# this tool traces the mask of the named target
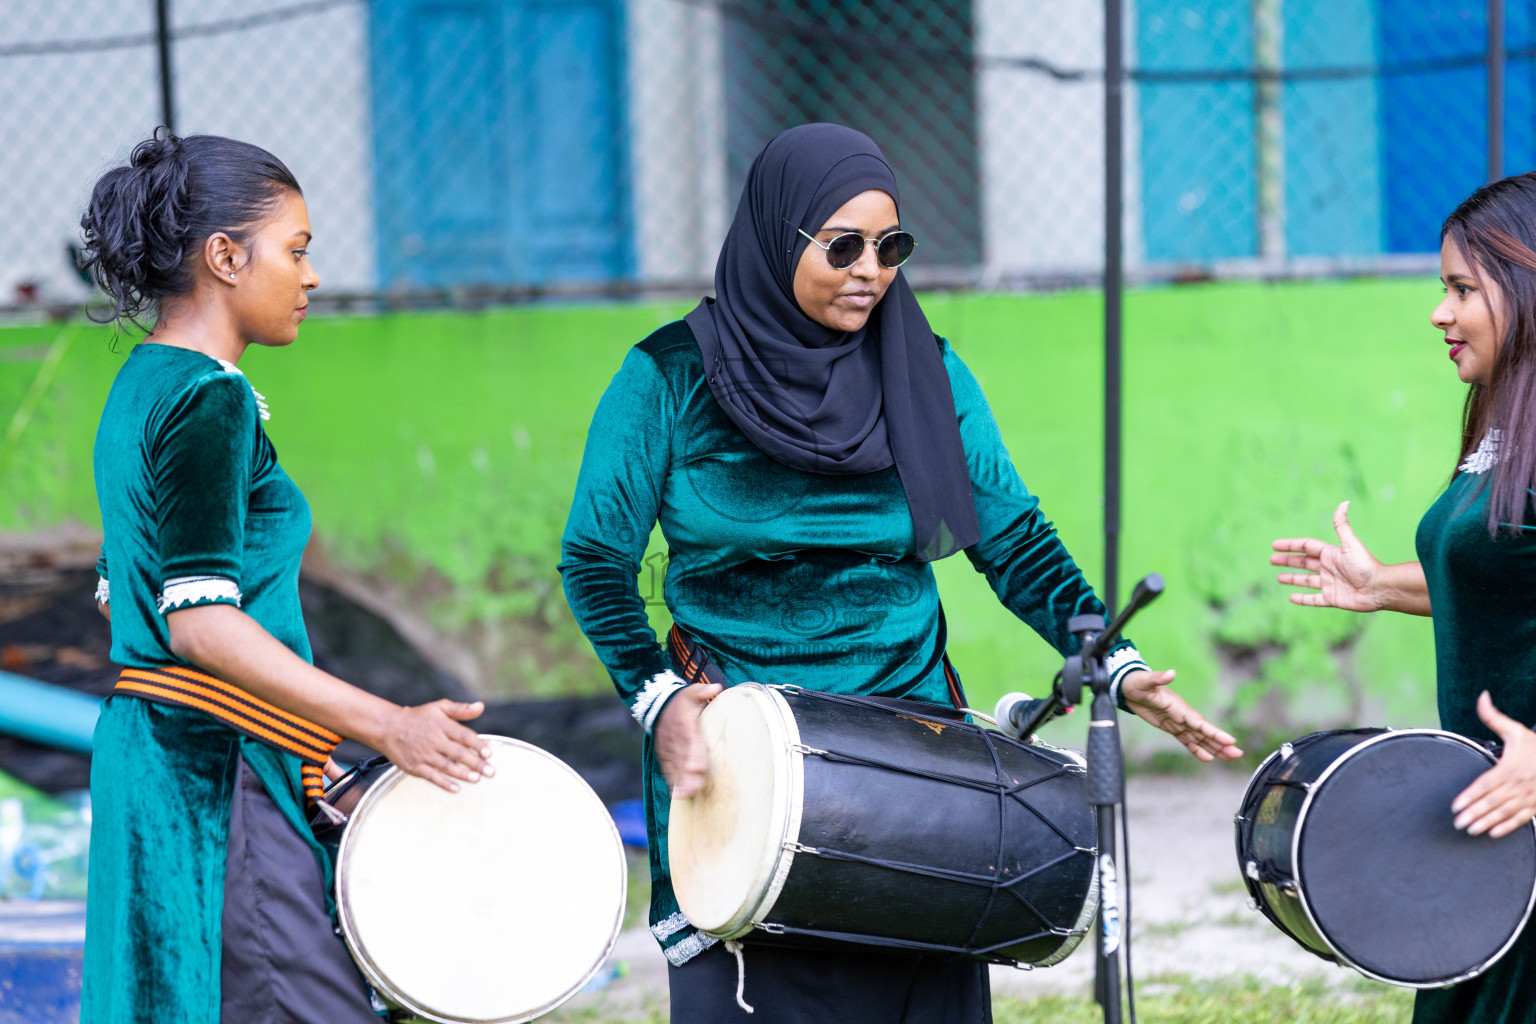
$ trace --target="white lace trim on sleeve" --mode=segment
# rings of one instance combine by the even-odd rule
[[[161,614],[186,606],[221,601],[232,601],[238,608],[242,600],[241,592],[235,582],[226,578],[213,576],[175,578],[165,581],[164,588],[158,599],[158,609]]]
[[[1122,707],[1124,703],[1120,690],[1124,677],[1131,672],[1139,669],[1144,670],[1149,668],[1134,646],[1127,646],[1110,654],[1106,659],[1106,667],[1111,677],[1110,695],[1115,707]]]
[[[104,577],[99,576],[95,591],[95,599],[98,604],[108,604],[110,601],[110,588],[109,581]]]
[[[671,670],[665,670],[651,678],[640,691],[631,710],[632,715],[647,733],[651,731],[654,721],[669,696],[674,692],[685,687],[685,682]]]

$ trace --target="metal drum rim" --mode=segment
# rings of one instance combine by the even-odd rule
[[[1451,740],[1477,752],[1492,764],[1497,764],[1497,760],[1488,750],[1469,738],[1445,730],[1417,728],[1411,729],[1389,730],[1365,740],[1343,752],[1310,784],[1298,813],[1291,841],[1292,866],[1296,876],[1293,880],[1300,905],[1313,929],[1343,963],[1370,979],[1410,989],[1434,989],[1448,987],[1478,976],[1503,957],[1521,936],[1536,905],[1536,876],[1533,879],[1524,914],[1511,936],[1498,951],[1471,969],[1451,978],[1425,982],[1407,981],[1388,977],[1366,969],[1340,950],[1330,936],[1320,925],[1310,906],[1300,868],[1300,842],[1314,798],[1328,779],[1345,763],[1361,751],[1389,740],[1409,736],[1428,736]],[[1536,819],[1522,827],[1536,831]]]
[[[397,766],[392,765],[362,796],[348,819],[335,858],[333,890],[338,919],[349,952],[372,986],[386,998],[420,1017],[442,1024],[522,1024],[552,1011],[581,991],[596,975],[611,955],[620,933],[627,901],[628,869],[620,871],[620,898],[612,932],[605,945],[603,954],[577,984],[553,1001],[533,1011],[506,1017],[472,1018],[451,1015],[427,1006],[407,996],[391,983],[367,953],[366,948],[357,936],[342,888],[353,823],[363,818],[367,809],[408,775]],[[602,810],[615,846],[623,858],[623,845],[616,826],[602,801],[575,769],[540,747],[514,738],[491,734],[479,734],[481,739],[530,751],[552,762],[580,783]]]

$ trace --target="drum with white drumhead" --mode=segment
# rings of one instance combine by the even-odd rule
[[[700,717],[710,765],[701,794],[672,801],[668,837],[669,865],[680,908],[692,924],[709,936],[808,945],[849,944],[918,953],[959,954],[996,962],[1045,966],[1061,961],[1081,942],[1097,909],[1094,817],[1086,799],[1083,761],[1075,752],[1023,743],[966,722],[956,710],[913,701],[848,696],[742,682],[716,697]]]
[[[556,1007],[581,989],[601,967],[617,939],[625,904],[628,871],[618,833],[602,801],[571,767],[534,746],[504,737],[482,736],[492,748],[496,774],[452,793],[391,767],[362,797],[343,834],[337,857],[335,887],[339,918],[349,949],[367,979],[385,999],[428,1020],[450,1024],[484,1024],[527,1021]]]

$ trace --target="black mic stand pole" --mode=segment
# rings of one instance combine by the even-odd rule
[[[1121,893],[1129,888],[1129,879],[1121,876],[1116,816],[1125,796],[1124,758],[1116,710],[1110,691],[1111,680],[1105,660],[1130,618],[1164,591],[1164,579],[1154,572],[1139,582],[1124,609],[1106,629],[1101,615],[1080,615],[1069,620],[1068,629],[1081,640],[1079,653],[1068,658],[1055,684],[1048,704],[1019,732],[1021,739],[1030,736],[1037,726],[1063,709],[1081,703],[1084,686],[1091,692],[1090,724],[1086,747],[1088,800],[1095,809],[1098,839],[1096,869],[1099,883],[1100,910],[1097,937],[1096,995],[1102,1006],[1106,1024],[1120,1024],[1122,991],[1119,963],[1120,950],[1129,944],[1129,934],[1122,934]]]

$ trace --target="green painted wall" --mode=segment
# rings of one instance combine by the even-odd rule
[[[1447,478],[1456,450],[1460,386],[1427,317],[1437,286],[1418,279],[1283,285],[1228,284],[1139,291],[1127,299],[1125,579],[1158,570],[1169,580],[1168,596],[1144,615],[1133,634],[1155,665],[1179,668],[1184,693],[1248,733],[1287,734],[1346,720],[1400,725],[1433,723],[1433,656],[1428,620],[1299,609],[1285,602],[1265,557],[1274,536],[1327,534],[1333,505],[1350,497],[1355,528],[1384,560],[1412,559],[1414,526]],[[312,320],[290,351],[252,350],[241,366],[273,408],[269,429],[283,460],[313,505],[322,555],[368,578],[470,652],[496,693],[598,692],[607,684],[564,604],[553,566],[590,413],[628,346],[688,307],[683,303]],[[1092,579],[1100,573],[1100,299],[1090,292],[1039,296],[934,295],[923,303],[936,329],[950,338],[985,387],[1017,464]],[[0,450],[0,531],[25,531],[69,521],[96,523],[89,457],[97,414],[127,344],[111,352],[107,330],[76,331],[18,440]],[[978,708],[1008,689],[1041,689],[1057,667],[1052,651],[1002,609],[963,557],[939,564],[954,657]],[[0,440],[36,379],[57,327],[0,330]]]

